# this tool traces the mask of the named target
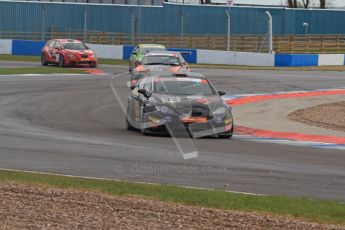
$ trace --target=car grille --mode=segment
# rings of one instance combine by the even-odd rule
[[[189,114],[191,116],[202,117],[200,116],[207,117],[210,115],[209,109],[207,107],[197,106],[191,106],[185,105],[187,106],[182,106],[174,107],[175,113],[176,111],[178,115],[187,114]]]
[[[209,116],[209,109],[204,107],[198,106],[193,106],[192,109],[192,116],[202,116],[206,117]]]
[[[82,59],[83,58],[87,58],[89,56],[86,54],[81,54]]]

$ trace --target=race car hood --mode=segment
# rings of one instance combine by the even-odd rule
[[[65,49],[65,52],[67,52],[71,54],[75,54],[80,55],[85,54],[90,55],[95,53],[91,50],[83,50],[85,51],[73,50]]]
[[[205,112],[201,112],[203,116],[208,116],[210,113],[212,111],[224,104],[222,99],[218,95],[206,96],[202,95],[182,96],[178,96],[163,94],[156,94],[152,96],[152,100],[155,105],[163,105],[173,109],[179,113],[184,113],[188,111],[201,110]]]

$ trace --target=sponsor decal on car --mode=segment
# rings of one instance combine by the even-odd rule
[[[203,104],[207,104],[211,101],[207,98],[200,98],[202,99],[197,99],[196,101]]]
[[[148,116],[148,121],[156,124],[160,124],[160,119],[157,118],[152,116]]]
[[[203,123],[207,122],[207,117],[185,117],[181,119],[182,122],[187,123]]]
[[[229,118],[224,120],[224,124],[227,125],[232,124],[232,118]]]
[[[228,124],[230,125],[226,125],[225,128],[226,131],[230,131],[232,128],[232,124]]]
[[[167,103],[171,104],[181,102],[181,98],[177,97],[168,97],[160,99],[163,101],[161,102],[165,104]]]
[[[155,82],[168,81],[177,81],[192,82],[206,84],[208,83],[208,80],[204,79],[196,78],[184,77],[168,78],[157,77],[156,79],[155,77]]]

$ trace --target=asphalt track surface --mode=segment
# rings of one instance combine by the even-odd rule
[[[125,131],[124,126],[124,115],[110,87],[112,74],[103,75],[65,76],[58,75],[32,76],[0,76],[0,167],[22,170],[28,170],[82,176],[97,177],[169,184],[263,194],[274,194],[345,200],[345,151],[322,149],[266,143],[241,140],[235,137],[231,140],[221,140],[214,138],[205,138],[193,140],[199,154],[198,158],[183,160],[171,138],[154,136],[144,136],[137,132]],[[343,72],[262,71],[236,70],[194,69],[206,74],[214,85],[220,90],[224,90],[230,94],[264,93],[281,91],[312,90],[326,88],[336,88],[345,87],[345,77]],[[128,90],[125,85],[126,77],[115,79],[121,96],[125,101]],[[126,66],[101,66],[100,68],[110,73],[122,73],[128,70]],[[26,66],[36,65],[25,62]]]

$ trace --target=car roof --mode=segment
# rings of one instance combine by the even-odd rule
[[[81,41],[73,39],[53,39],[50,41],[57,41],[62,43],[71,42],[81,43]]]
[[[167,48],[163,45],[157,44],[138,44],[139,47],[144,48],[158,48],[165,49]]]
[[[151,51],[153,52],[149,52],[144,56],[169,56],[176,57],[180,54],[178,52],[174,51]]]

